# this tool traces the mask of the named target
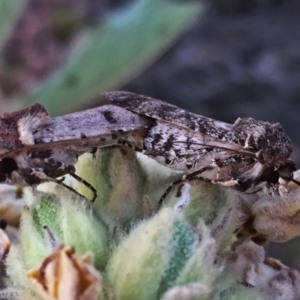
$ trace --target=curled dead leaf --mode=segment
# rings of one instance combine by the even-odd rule
[[[38,269],[30,271],[27,276],[30,283],[35,292],[45,300],[93,300],[97,299],[102,289],[102,280],[101,276],[92,265],[94,259],[90,253],[80,257],[75,252],[74,248],[69,246],[61,245],[53,253],[46,257]]]

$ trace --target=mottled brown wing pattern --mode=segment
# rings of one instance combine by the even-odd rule
[[[189,171],[188,178],[201,177],[207,180],[227,184],[242,191],[249,191],[254,189],[262,183],[267,183],[268,189],[275,193],[284,194],[286,190],[286,183],[293,179],[293,172],[296,168],[290,156],[292,152],[292,143],[280,124],[272,124],[250,118],[239,119],[233,124],[228,124],[188,112],[173,105],[151,98],[127,92],[110,92],[103,95],[114,104],[141,115],[153,118],[156,122],[155,126],[149,127],[144,139],[143,152],[157,161],[177,170]]]

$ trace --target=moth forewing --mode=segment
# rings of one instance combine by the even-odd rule
[[[240,118],[233,124],[228,124],[188,112],[173,105],[151,98],[127,92],[110,92],[103,95],[115,104],[128,110],[156,120],[155,125],[149,127],[144,137],[143,152],[157,161],[177,170],[189,170],[188,175],[189,179],[200,177],[205,180],[221,183],[244,192],[252,192],[260,189],[264,183],[268,193],[283,194],[288,190],[284,187],[293,177],[293,172],[296,168],[294,163],[290,158],[292,150],[292,143],[280,124],[272,124],[250,118]]]
[[[42,144],[60,142],[67,143],[71,140],[71,144],[83,144],[85,139],[101,142],[104,142],[105,137],[115,140],[124,133],[139,130],[143,130],[148,127],[149,121],[138,115],[116,106],[110,105],[107,105],[87,110],[53,118],[50,123],[40,127],[39,130],[34,133],[35,144]]]
[[[211,128],[210,127],[218,128],[221,130],[228,131],[232,130],[232,125],[224,122],[218,121],[202,116],[192,113],[180,108],[165,102],[149,97],[128,92],[120,91],[114,92],[108,92],[103,94],[105,98],[113,102],[114,104],[127,109],[135,112],[158,120],[162,120],[169,123],[174,124],[178,126],[184,127],[189,130],[198,131],[204,132],[205,127]]]
[[[38,104],[36,104],[18,112],[4,115],[0,117],[0,181],[16,184],[27,185],[35,185],[45,181],[53,181],[62,183],[55,178],[67,174],[74,174],[75,170],[74,165],[76,163],[78,156],[86,152],[94,153],[98,149],[102,147],[118,145],[124,141],[137,145],[141,144],[143,132],[153,122],[149,119],[119,107],[111,105],[107,105],[84,111],[54,118],[49,117],[44,107]],[[88,185],[83,179],[82,182]]]

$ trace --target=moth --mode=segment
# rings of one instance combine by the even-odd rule
[[[252,118],[239,118],[232,124],[225,123],[192,113],[165,102],[148,97],[126,92],[108,92],[103,95],[114,104],[129,111],[151,119],[153,121],[144,132],[143,139],[139,144],[133,145],[137,150],[154,159],[159,163],[167,166],[175,170],[184,171],[186,175],[172,184],[177,184],[183,180],[202,179],[213,183],[217,183],[244,193],[254,193],[261,190],[269,194],[285,196],[288,192],[287,183],[293,181],[300,185],[293,177],[293,172],[297,169],[291,157],[293,146],[291,141],[284,131],[282,125],[259,121]],[[171,189],[171,185],[166,191],[160,200],[160,205]]]
[[[38,103],[22,110],[0,116],[0,182],[34,186],[46,181],[53,181],[75,191],[56,178],[69,174],[90,188],[93,193],[93,201],[97,196],[96,190],[87,182],[76,174],[74,165],[80,155],[87,152],[93,154],[100,148],[127,145],[153,158],[158,162],[176,170],[183,171],[187,174],[172,184],[176,184],[184,180],[201,179],[226,186],[242,192],[252,193],[261,190],[271,194],[284,195],[288,192],[286,185],[290,181],[300,184],[293,177],[293,173],[296,169],[295,163],[290,157],[292,150],[292,143],[280,124],[272,124],[250,118],[239,119],[232,125],[194,114],[164,102],[147,97],[126,92],[111,92],[103,94],[105,98],[112,101],[113,105],[107,105],[67,115],[51,118],[43,106]],[[171,189],[171,184],[159,201],[160,206]]]
[[[66,185],[58,177],[69,174],[90,188],[93,193],[93,201],[97,196],[96,190],[87,182],[76,174],[74,165],[81,154],[88,152],[93,154],[100,148],[121,144],[125,138],[128,143],[138,144],[148,126],[153,121],[119,107],[112,105],[106,105],[96,108],[53,118],[49,116],[45,108],[39,104],[34,104],[22,110],[0,116],[0,182],[12,184],[29,185],[34,186],[46,181],[53,181],[75,191]]]

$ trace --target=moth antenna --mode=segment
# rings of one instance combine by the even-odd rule
[[[290,180],[300,186],[300,182],[294,179]]]

